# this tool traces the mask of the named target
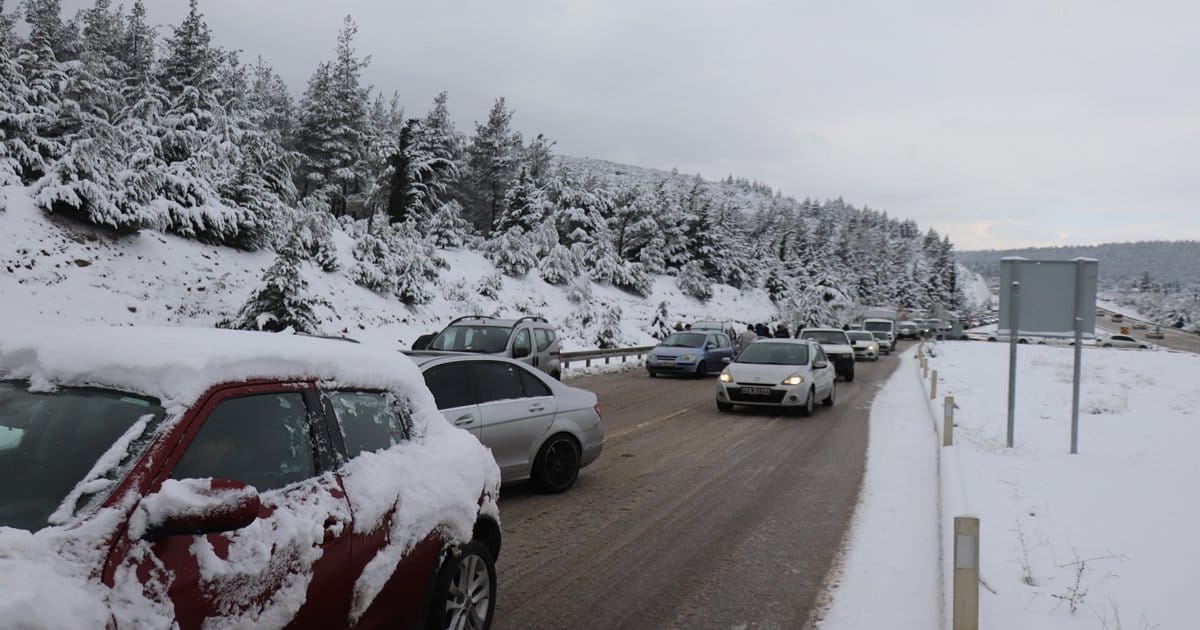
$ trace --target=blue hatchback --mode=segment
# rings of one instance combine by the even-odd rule
[[[733,349],[729,337],[722,333],[707,331],[699,332],[677,332],[670,335],[661,343],[652,349],[646,363],[649,376],[654,377],[660,374],[687,374],[699,379],[712,370],[718,371],[723,368],[723,359],[733,359]]]

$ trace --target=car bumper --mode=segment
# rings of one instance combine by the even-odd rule
[[[808,383],[795,386],[768,386],[755,384],[719,383],[717,391],[717,401],[721,403],[766,407],[802,407],[806,404],[807,390],[812,385]],[[743,392],[743,387],[767,388],[771,391],[765,395],[751,395]]]
[[[669,361],[656,361],[652,359],[646,361],[646,370],[658,373],[690,373],[695,372],[700,362],[699,360],[689,362]]]

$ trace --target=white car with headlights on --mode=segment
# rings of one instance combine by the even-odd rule
[[[835,398],[834,382],[835,370],[819,343],[810,340],[764,338],[751,342],[719,373],[716,402],[719,411],[730,411],[737,405],[794,409],[806,416],[811,415],[818,400],[828,407],[833,406]]]
[[[850,330],[845,333],[851,342],[855,358],[868,359],[872,361],[877,361],[880,353],[880,343],[875,337],[873,333],[865,331]]]

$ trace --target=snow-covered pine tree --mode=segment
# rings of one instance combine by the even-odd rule
[[[298,148],[307,158],[301,172],[301,193],[307,194],[330,186],[330,205],[335,214],[347,213],[349,199],[363,190],[367,182],[369,135],[368,128],[368,88],[361,85],[361,73],[369,63],[369,58],[358,58],[353,47],[357,26],[350,16],[346,16],[339,34],[335,60],[319,65],[310,80],[300,108],[297,134]]]
[[[493,228],[494,232],[502,233],[518,227],[523,233],[532,233],[544,222],[551,209],[544,190],[537,185],[528,171],[522,168],[516,181],[506,195],[502,206],[503,210]]]
[[[4,153],[17,160],[21,168],[21,181],[33,181],[42,176],[50,165],[66,152],[66,147],[61,138],[60,117],[62,106],[63,88],[67,83],[64,60],[58,54],[74,47],[74,32],[64,26],[61,19],[61,5],[59,0],[26,0],[23,5],[24,17],[30,28],[28,40],[17,40],[16,62],[23,80],[13,80],[12,85],[16,88],[11,97],[1,96],[5,101],[12,97],[11,108],[0,114],[0,124],[5,133]]]
[[[492,300],[499,300],[503,285],[503,276],[499,273],[493,273],[482,278],[478,287],[478,291],[479,295]]]
[[[602,308],[599,318],[599,325],[595,339],[596,346],[601,349],[608,349],[621,347],[623,338],[623,333],[621,329],[622,309],[616,305],[607,304]]]
[[[17,58],[20,40],[15,30],[16,15],[5,12],[4,0],[0,0],[0,186],[18,185],[26,178],[28,170],[43,163],[41,155],[26,141],[36,133],[36,115],[32,112],[29,100],[32,96]]]
[[[326,273],[340,270],[341,264],[339,260],[333,233],[336,226],[336,220],[329,211],[328,204],[321,195],[312,195],[301,201],[299,209],[292,213],[292,229],[288,238],[293,240],[301,257],[314,262]]]
[[[531,269],[535,267],[538,261],[537,252],[531,236],[518,226],[514,226],[510,229],[493,235],[484,245],[483,250],[485,257],[489,259],[499,271],[507,275],[515,277],[522,277]]]
[[[711,282],[704,272],[702,265],[698,260],[685,264],[678,272],[676,278],[676,285],[683,293],[703,301],[710,299],[713,294]]]
[[[552,149],[555,143],[540,133],[524,148],[522,161],[524,170],[533,182],[540,184],[549,178],[553,155]]]
[[[670,316],[668,306],[666,301],[660,301],[658,306],[650,323],[645,332],[656,339],[662,340],[674,332],[670,324]]]
[[[245,330],[258,330],[279,332],[290,328],[297,332],[313,334],[319,332],[319,322],[314,310],[315,305],[333,308],[326,300],[309,295],[308,284],[301,271],[302,260],[296,243],[290,243],[280,249],[275,261],[264,273],[263,286],[256,290],[231,321],[222,322],[219,326]]]
[[[561,244],[554,244],[546,253],[538,263],[539,276],[548,283],[558,285],[565,285],[578,276],[579,272],[579,265],[569,249]]]
[[[444,249],[463,247],[465,238],[469,235],[470,226],[461,215],[461,207],[457,201],[451,200],[443,204],[439,207],[426,225],[426,237],[436,247]]]
[[[476,124],[476,130],[467,149],[467,210],[469,219],[485,233],[490,233],[500,212],[503,200],[516,175],[521,156],[522,144],[521,134],[511,129],[512,110],[507,109],[505,99],[501,97],[495,101],[485,125]]]

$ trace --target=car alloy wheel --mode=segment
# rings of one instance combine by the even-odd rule
[[[696,369],[694,374],[695,378],[699,379],[705,377],[708,371],[707,367],[707,363],[705,361],[701,361],[698,365]]]
[[[445,575],[439,581],[444,580],[444,604],[441,617],[434,617],[429,624],[431,628],[460,630],[484,630],[490,626],[494,612],[496,589],[494,561],[488,548],[480,541],[474,540],[462,547],[457,556],[447,556],[443,570]]]
[[[835,403],[835,386],[831,383],[830,391],[828,397],[821,402],[826,407],[833,407]]]
[[[549,439],[542,447],[535,461],[534,479],[537,484],[543,491],[551,493],[563,492],[572,486],[578,475],[580,464],[580,456],[578,448],[573,440],[565,434],[559,434]]]

